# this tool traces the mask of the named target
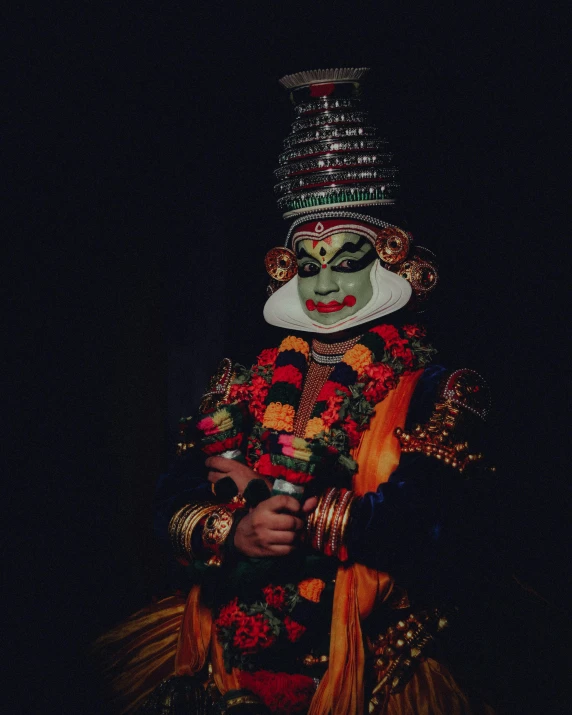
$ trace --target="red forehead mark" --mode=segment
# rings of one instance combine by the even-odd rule
[[[331,246],[332,238],[332,236],[329,236],[324,239],[312,239],[312,248],[315,249],[316,245],[321,242],[323,242]]]

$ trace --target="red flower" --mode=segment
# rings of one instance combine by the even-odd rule
[[[344,392],[345,394],[349,394],[349,389],[345,386],[339,383],[328,380],[323,386],[320,391],[317,398],[317,402],[326,400],[330,397],[338,397],[337,392],[340,391]]]
[[[376,404],[385,398],[389,390],[394,388],[397,383],[397,379],[393,370],[388,365],[381,363],[377,363],[366,367],[366,376],[369,378],[364,386],[363,393],[365,398],[372,404]]]
[[[391,367],[383,363],[376,363],[366,367],[365,372],[368,378],[376,382],[380,383],[388,388],[395,387],[395,374]]]
[[[264,594],[266,602],[269,606],[278,610],[282,610],[286,604],[286,590],[281,586],[276,586],[270,585],[261,590]]]
[[[284,617],[284,624],[286,631],[286,635],[289,641],[293,643],[297,642],[307,630],[305,626],[295,621],[288,616]]]
[[[266,476],[271,476],[272,466],[270,454],[267,453],[262,455],[255,465],[255,471],[260,474]]]
[[[264,615],[259,613],[250,616],[240,612],[234,622],[238,624],[232,641],[233,645],[245,654],[252,654],[269,647],[276,641],[268,622]]]
[[[205,454],[218,454],[230,449],[235,449],[241,444],[243,436],[240,432],[236,436],[228,438],[224,440],[202,446],[202,449]]]
[[[403,331],[408,338],[422,338],[426,336],[426,331],[423,327],[412,324],[403,326]]]
[[[401,340],[398,330],[393,325],[383,324],[375,327],[370,331],[380,336],[386,343],[387,347],[389,347],[395,342]]]
[[[249,386],[245,383],[241,384],[236,384],[232,385],[229,391],[228,402],[245,401],[249,399],[249,395],[250,391]]]
[[[286,365],[280,366],[275,369],[272,382],[275,383],[280,382],[284,382],[295,385],[296,388],[301,389],[302,385],[302,374],[299,369],[292,365]]]
[[[257,360],[257,364],[260,366],[264,366],[274,364],[276,360],[278,353],[278,348],[272,348],[270,349],[265,349],[258,355]]]
[[[406,367],[411,367],[414,361],[414,357],[412,351],[407,347],[408,343],[406,340],[400,340],[400,341],[391,346],[390,350],[393,356],[400,359],[404,363]]]
[[[238,675],[240,686],[252,692],[259,697],[274,715],[304,715],[308,710],[316,688],[314,681],[310,676],[259,670],[255,672],[239,671]]]
[[[349,438],[349,443],[350,447],[355,447],[359,443],[361,436],[357,423],[352,419],[348,417],[343,421],[342,426]]]
[[[231,602],[221,608],[219,615],[215,622],[216,628],[231,628],[235,622],[240,611],[238,607],[238,599],[234,598]]]
[[[255,466],[255,471],[261,475],[274,478],[283,478],[287,481],[294,484],[303,484],[312,480],[312,476],[308,473],[291,469],[283,465],[272,463],[270,454],[263,454]]]
[[[252,379],[252,385],[250,391],[250,402],[249,407],[256,421],[262,421],[265,409],[265,400],[269,389],[269,385],[261,376],[255,375]]]

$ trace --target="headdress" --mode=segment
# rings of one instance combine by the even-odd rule
[[[386,140],[377,136],[377,132],[361,102],[361,79],[368,69],[341,68],[303,72],[283,77],[280,82],[289,92],[297,114],[276,171],[278,206],[286,220],[292,221],[283,247],[271,249],[266,256],[266,268],[271,277],[270,294],[264,313],[269,323],[293,329],[320,332],[332,332],[349,326],[338,324],[327,326],[315,323],[304,313],[297,296],[297,263],[294,249],[297,241],[309,238],[320,240],[335,232],[351,232],[366,237],[376,249],[380,259],[372,265],[370,277],[374,293],[367,306],[350,317],[347,322],[353,326],[395,311],[409,303],[422,301],[435,285],[437,276],[431,252],[413,245],[411,234],[381,218],[395,202],[398,190],[397,171]]]

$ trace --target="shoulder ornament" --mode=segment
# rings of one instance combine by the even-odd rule
[[[224,358],[219,364],[215,373],[210,379],[208,388],[202,397],[199,408],[201,413],[209,412],[217,407],[219,403],[228,398],[234,373],[234,369],[232,361],[228,358]]]
[[[410,433],[398,427],[395,431],[395,435],[399,439],[403,453],[421,453],[439,460],[462,473],[471,464],[483,459],[482,453],[470,453],[468,442],[464,440],[465,424],[473,415],[484,421],[490,409],[490,390],[484,379],[479,373],[464,367],[451,373],[441,386],[431,417],[425,425],[416,425]]]

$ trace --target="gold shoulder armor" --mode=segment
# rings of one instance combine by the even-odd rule
[[[440,460],[462,473],[467,466],[483,459],[483,454],[470,452],[468,442],[463,439],[465,432],[465,423],[474,415],[484,421],[490,409],[490,391],[483,377],[473,370],[465,368],[455,371],[442,383],[432,415],[426,425],[416,425],[410,433],[398,428],[395,432],[404,453],[422,453]]]
[[[234,368],[232,362],[229,358],[223,358],[218,367],[216,373],[210,378],[208,389],[202,397],[199,407],[201,413],[209,412],[217,407],[219,403],[228,398],[234,373]]]

